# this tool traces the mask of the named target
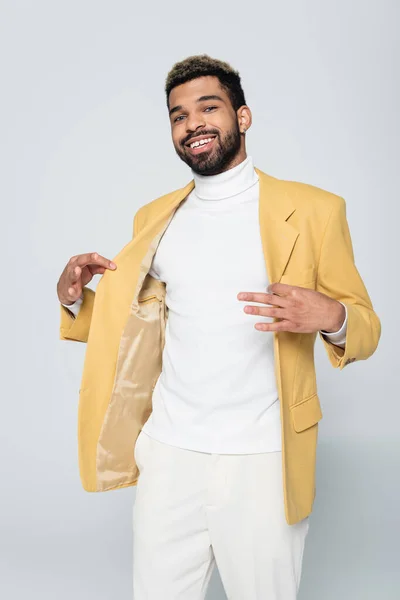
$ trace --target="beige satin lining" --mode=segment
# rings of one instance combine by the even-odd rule
[[[151,264],[160,241],[174,215],[174,211],[162,229],[152,241],[140,267],[140,273],[131,306],[131,312],[124,329],[120,343],[113,390],[98,441],[97,452],[97,475],[98,491],[104,491],[122,485],[136,484],[139,473],[134,457],[134,447],[138,434],[152,412],[152,392],[162,368],[162,354],[165,338],[165,328],[167,313],[165,305],[165,283],[158,281],[149,275]]]

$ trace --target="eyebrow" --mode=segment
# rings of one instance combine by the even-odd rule
[[[213,94],[215,95],[204,95],[198,98],[196,101],[198,103],[205,101],[212,100],[217,100],[223,102],[224,102],[223,98],[218,95]],[[182,110],[183,106],[182,105],[178,105],[169,110],[169,114],[170,116],[175,112]]]

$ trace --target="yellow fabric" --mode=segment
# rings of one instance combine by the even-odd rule
[[[80,475],[84,488],[89,491],[103,491],[136,484],[139,473],[133,454],[136,438],[151,411],[152,390],[161,368],[161,357],[168,311],[165,305],[165,284],[150,277],[148,271],[159,241],[175,211],[194,185],[192,180],[187,186],[143,206],[135,216],[133,238],[113,260],[118,266],[117,271],[106,271],[99,282],[96,295],[86,287],[80,313],[76,319],[62,306],[60,339],[73,339],[87,343],[80,395],[78,426]],[[344,200],[336,195],[305,184],[278,180],[256,169],[260,182],[260,230],[269,281],[287,283],[315,289],[343,302],[348,310],[347,344],[344,349],[334,346],[321,337],[332,365],[340,370],[355,360],[365,360],[375,351],[380,337],[380,322],[355,265]],[[310,514],[315,496],[315,466],[318,424],[322,414],[317,391],[314,361],[314,345],[317,334],[274,333],[275,370],[281,406],[282,450],[285,508],[287,522],[292,525]]]

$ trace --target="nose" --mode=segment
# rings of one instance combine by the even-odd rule
[[[194,115],[189,115],[186,120],[186,126],[187,132],[191,132],[195,131],[199,128],[204,128],[205,124],[205,120],[204,115],[200,114],[192,114]]]

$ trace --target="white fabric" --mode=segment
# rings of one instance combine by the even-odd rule
[[[277,451],[281,449],[280,407],[274,369],[273,334],[254,329],[255,322],[272,322],[272,318],[246,314],[243,309],[246,304],[258,304],[237,300],[239,291],[265,292],[269,284],[262,247],[259,225],[259,182],[250,157],[234,168],[212,177],[194,175],[195,187],[177,211],[159,244],[150,273],[166,283],[166,303],[169,308],[161,373],[153,393],[153,410],[143,428],[149,435],[165,443],[192,450],[221,453],[243,453]]]
[[[300,583],[304,548],[309,526],[309,517],[291,526],[286,523],[284,511],[281,452],[258,454],[236,455],[195,452],[164,444],[149,437],[142,431],[139,435],[135,448],[135,458],[140,470],[133,513],[133,597],[137,600],[203,600],[216,562],[227,597],[231,600],[295,600]]]

